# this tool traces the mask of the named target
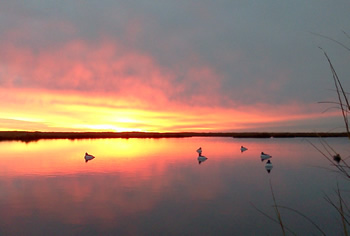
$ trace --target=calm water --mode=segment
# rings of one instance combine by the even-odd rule
[[[325,194],[333,198],[337,182],[347,196],[348,183],[337,174],[329,170],[331,164],[304,139],[243,139],[221,138],[186,138],[182,139],[108,139],[71,141],[67,140],[44,140],[32,143],[14,142],[0,142],[0,235],[281,235],[280,227],[258,211],[257,209],[275,218],[270,187],[270,181],[273,187],[277,203],[300,211],[316,222],[329,235],[341,235],[341,226],[337,213],[324,199]],[[298,235],[319,235],[318,231],[305,219],[291,211],[281,209],[282,221]],[[324,139],[343,156],[350,155],[349,140],[345,138]],[[265,163],[260,160],[260,151],[271,154],[273,167],[270,173],[265,170]],[[198,163],[196,151],[201,146],[204,154],[208,159],[204,162]],[[85,151],[97,157],[86,163],[84,158]],[[240,145],[245,145],[249,149],[241,154]],[[313,143],[320,146],[319,139],[307,139]]]

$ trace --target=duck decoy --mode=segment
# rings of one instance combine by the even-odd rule
[[[247,147],[241,146],[240,151],[241,149],[241,153],[243,153],[245,151],[249,149],[245,148]]]
[[[269,174],[270,172],[273,167],[273,166],[270,160],[268,160],[265,166],[265,170],[266,169]]]
[[[85,162],[87,162],[95,158],[94,156],[89,154],[88,154],[86,151],[85,155],[84,159],[85,157]]]
[[[263,152],[261,152],[261,160],[263,161],[271,158],[272,156]]]
[[[202,153],[202,148],[200,147],[196,150],[199,155],[200,157]]]

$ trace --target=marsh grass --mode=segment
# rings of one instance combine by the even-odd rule
[[[329,101],[323,102],[319,102],[329,104],[336,105],[336,108],[340,110],[345,128],[347,136],[350,140],[349,117],[350,109],[350,105],[349,101],[348,94],[345,90],[330,58],[326,52],[320,47],[323,53],[326,58],[329,65],[331,71],[335,89],[337,101],[333,102]],[[315,144],[309,141],[310,144],[322,155],[328,160],[331,165],[331,169],[347,180],[350,180],[350,166],[345,158],[341,157],[341,156],[332,146],[327,143],[324,139],[320,138],[320,143],[321,147],[316,146]],[[332,199],[332,198],[325,194],[324,199],[329,204],[336,210],[339,215],[344,235],[349,235],[348,228],[350,225],[350,210],[339,185],[337,182],[337,186],[335,192],[336,199]],[[350,51],[349,47],[342,43],[329,37],[318,35],[325,38],[330,40],[336,43],[345,49]],[[343,32],[349,40],[350,37],[347,33]],[[317,228],[319,227],[315,225]]]
[[[324,199],[339,213],[341,220],[342,225],[343,227],[344,235],[348,235],[347,225],[348,226],[350,225],[349,220],[350,213],[349,208],[347,204],[340,191],[339,184],[337,183],[336,195],[338,201],[336,202],[329,197],[328,195],[325,195]]]
[[[340,80],[336,71],[329,57],[325,51],[321,48],[320,48],[323,52],[328,62],[332,73],[334,84],[336,90],[337,96],[337,102],[320,102],[323,103],[336,104],[341,111],[344,123],[349,140],[350,138],[349,122],[348,115],[350,111],[350,107],[349,100],[347,96],[348,95],[345,91]]]
[[[350,140],[349,120],[350,106],[348,97],[348,93],[345,91],[336,71],[331,60],[326,52],[321,48],[327,60],[331,70],[334,83],[335,90],[337,95],[337,102],[323,102],[328,103],[336,104],[338,109],[340,109],[343,119],[347,135]],[[350,180],[350,166],[344,158],[338,153],[325,141],[321,139],[322,149],[316,147],[316,145],[312,144],[331,164],[331,166],[335,168],[336,172],[343,177],[348,180]],[[343,229],[344,235],[349,235],[348,228],[350,225],[350,210],[348,206],[347,202],[343,195],[338,183],[335,192],[336,198],[335,200],[331,198],[327,195],[323,198],[337,211],[340,217],[341,223]],[[350,48],[344,44],[338,41],[328,37],[326,37],[341,46],[350,52]],[[349,40],[350,37],[347,33],[343,32]]]
[[[274,204],[273,206],[275,211],[276,216],[278,220],[280,226],[284,236],[285,234],[285,229],[281,216],[278,205],[277,206],[276,200],[272,186],[271,181],[270,182],[270,189],[271,191]]]
[[[345,128],[346,136],[350,139],[349,115],[350,111],[350,105],[348,96],[349,94],[345,90],[328,54],[320,47],[323,53],[326,58],[331,70],[336,94],[337,99],[335,102],[331,101],[319,102],[333,105],[331,108],[332,110],[336,104],[335,108],[340,110]],[[316,150],[328,160],[331,166],[331,170],[335,172],[350,182],[350,166],[347,161],[348,157],[344,158],[330,145],[319,135],[320,147],[307,140]],[[349,235],[348,229],[350,226],[350,209],[346,199],[340,187],[338,181],[335,191],[335,197],[332,198],[326,194],[324,196],[325,201],[338,213],[342,228],[343,234],[347,236]],[[318,224],[298,210],[285,206],[277,205],[275,195],[270,180],[270,186],[272,197],[274,204],[273,206],[275,210],[276,218],[269,216],[255,207],[262,214],[280,225],[284,236],[285,234],[285,229],[295,235],[290,229],[285,226],[280,213],[280,209],[284,209],[293,212],[302,217],[313,225],[322,235],[326,235],[325,233]],[[314,34],[332,41],[349,51],[350,51],[349,47],[342,43],[329,37],[313,33]],[[347,33],[343,32],[349,40],[350,37]]]
[[[346,158],[342,158],[340,154],[336,152],[336,150],[323,139],[320,138],[319,141],[321,147],[319,147],[313,143],[311,141],[307,140],[311,146],[312,146],[322,155],[328,160],[331,166],[330,170],[334,170],[335,167],[335,171],[344,177],[350,180],[350,167],[346,160]]]
[[[293,230],[286,226],[283,220],[282,221],[281,211],[279,210],[283,209],[296,214],[301,217],[307,221],[319,231],[321,235],[326,235],[324,231],[313,220],[301,212],[295,209],[286,206],[280,205],[278,205],[272,185],[271,181],[271,179],[269,183],[270,185],[270,189],[273,201],[273,205],[272,206],[274,210],[275,214],[275,217],[267,214],[261,210],[259,209],[253,204],[252,205],[256,210],[269,219],[279,225],[282,231],[282,235],[284,235],[285,236],[287,231],[293,235],[297,235]]]

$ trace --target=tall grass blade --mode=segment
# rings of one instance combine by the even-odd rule
[[[312,220],[308,217],[302,213],[292,208],[284,206],[278,206],[279,208],[283,208],[294,212],[306,219],[308,221],[318,229],[322,235],[326,235],[324,231]]]
[[[280,222],[272,217],[268,215],[264,212],[259,209],[253,204],[252,203],[250,204],[254,207],[253,208],[266,217],[277,224],[280,224]],[[294,235],[296,235],[296,233],[294,233],[291,229],[286,226],[284,226],[285,230],[289,232]]]
[[[270,187],[273,199],[274,205],[275,210],[277,218],[282,230],[283,234],[284,236],[285,234],[284,224],[283,224],[281,216],[277,206],[275,197],[271,182],[271,179],[270,181]]]
[[[340,216],[343,228],[344,234],[344,235],[348,236],[347,225],[350,225],[350,223],[348,219],[349,215],[344,210],[344,206],[347,210],[349,209],[346,204],[342,196],[340,190],[338,182],[337,184],[337,188],[336,192],[339,202],[338,204],[334,203],[327,195],[324,197],[327,202],[332,206],[333,206]]]

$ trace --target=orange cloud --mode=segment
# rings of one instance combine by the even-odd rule
[[[226,101],[227,96],[220,93],[223,77],[208,65],[202,64],[189,67],[181,77],[178,72],[166,69],[158,64],[149,56],[133,50],[129,50],[107,40],[97,45],[92,45],[82,41],[76,40],[62,46],[41,51],[30,50],[26,48],[17,47],[11,44],[0,45],[0,51],[4,59],[0,71],[2,87],[0,93],[0,104],[2,108],[0,118],[3,122],[0,130],[41,130],[48,131],[71,130],[154,131],[229,131],[249,129],[256,127],[269,129],[275,126],[292,125],[295,121],[315,119],[322,117],[336,115],[332,112],[325,115],[305,104],[295,103],[280,105],[257,104],[246,106],[240,106],[232,101]],[[270,89],[277,90],[280,85],[276,83]],[[227,104],[233,105],[227,108]]]

